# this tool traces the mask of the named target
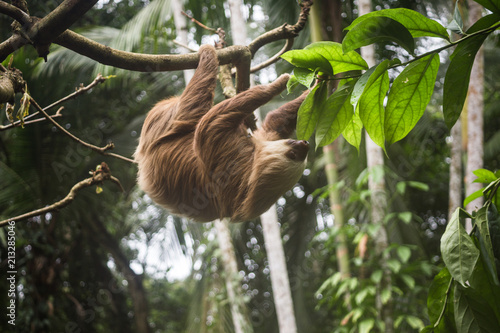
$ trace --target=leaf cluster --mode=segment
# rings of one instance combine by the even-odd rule
[[[289,89],[299,83],[313,89],[299,110],[297,132],[299,139],[308,140],[314,133],[318,147],[329,144],[342,134],[347,141],[359,150],[363,127],[377,145],[383,148],[404,138],[415,126],[424,113],[433,93],[440,62],[439,52],[457,45],[451,57],[451,61],[445,77],[443,103],[443,113],[446,125],[451,128],[459,117],[467,95],[470,75],[476,54],[487,37],[500,26],[499,0],[477,1],[493,12],[479,20],[465,31],[459,11],[455,11],[455,16],[451,25],[462,37],[453,43],[445,27],[415,11],[403,8],[375,11],[357,18],[346,29],[347,33],[341,44],[330,42],[313,43],[302,50],[291,50],[281,57],[295,66]],[[379,42],[394,43],[406,50],[413,58],[403,64],[399,59],[385,60],[369,68],[365,60],[356,52],[358,48]],[[419,55],[415,54],[415,39],[423,37],[441,38],[447,45]],[[397,67],[404,67],[397,77],[390,83],[388,71]],[[340,80],[337,89],[330,95],[327,87],[330,80]]]
[[[443,260],[446,266],[434,279],[429,291],[428,302],[428,308],[431,325],[427,326],[422,332],[496,332],[500,331],[500,216],[497,211],[500,204],[500,195],[498,191],[500,184],[500,171],[495,173],[481,168],[474,173],[479,177],[475,182],[490,183],[481,192],[486,198],[485,205],[471,215],[459,208],[453,213],[441,240],[441,250]],[[467,233],[463,225],[465,218],[470,218],[474,225],[471,234]],[[469,202],[478,195],[474,193],[464,201]]]

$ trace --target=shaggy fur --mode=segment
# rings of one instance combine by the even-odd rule
[[[213,106],[213,102],[218,66],[218,62],[215,50],[212,46],[205,45],[200,48],[200,60],[197,70],[182,95],[159,102],[147,115],[135,155],[139,167],[138,182],[140,187],[156,202],[175,214],[188,217],[201,222],[210,221],[219,218],[230,217],[232,221],[243,221],[255,218],[264,212],[285,192],[293,187],[302,174],[308,149],[307,141],[288,140],[295,127],[297,111],[307,93],[271,112],[266,117],[262,127],[250,135],[242,121],[257,108],[266,103],[285,89],[289,75],[282,75],[274,82],[266,86],[257,86]]]

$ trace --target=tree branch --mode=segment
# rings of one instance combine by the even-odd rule
[[[294,42],[294,38],[290,38],[288,39],[287,39],[285,44],[281,50],[273,56],[267,60],[255,66],[250,69],[250,72],[253,73],[269,66],[279,60],[281,55],[288,51],[292,48]]]
[[[15,217],[0,221],[0,227],[4,226],[10,222],[8,221],[17,221],[26,219],[32,217],[41,215],[53,211],[58,210],[70,204],[74,199],[77,193],[84,188],[94,185],[99,185],[108,180],[118,185],[123,192],[123,188],[117,178],[111,175],[110,170],[106,163],[102,162],[100,166],[94,171],[92,176],[75,184],[65,198],[57,202],[43,208],[26,213]]]
[[[97,85],[106,81],[109,77],[104,77],[99,73],[96,78],[88,85],[84,87],[83,84],[72,93],[51,104],[42,109],[45,111],[47,111],[64,102],[71,99],[75,98],[80,95],[96,86]],[[41,112],[37,111],[23,118],[25,119],[24,125],[45,120],[45,118],[42,118],[27,122],[28,119],[32,118]],[[21,121],[19,120],[15,122],[7,125],[0,125],[0,132],[11,128],[16,127],[21,125]],[[62,116],[59,109],[55,114],[51,116],[52,118]]]
[[[298,20],[296,24],[290,25],[286,23],[280,27],[274,29],[261,35],[249,44],[248,47],[252,55],[252,56],[263,46],[272,42],[283,39],[295,38],[304,27],[307,21],[310,9],[313,4],[313,0],[303,0],[300,4],[301,8],[301,12]]]
[[[43,109],[42,109],[32,97],[30,97],[30,101],[35,107],[40,112],[45,116],[45,118],[65,134],[73,140],[103,155],[115,157],[131,163],[135,163],[135,161],[126,157],[122,156],[118,154],[106,152],[109,150],[114,148],[114,143],[109,143],[103,147],[98,147],[94,145],[88,143],[80,139],[68,131],[62,126],[58,123]]]
[[[31,17],[26,13],[22,10],[12,5],[7,3],[4,1],[0,1],[0,13],[8,16],[19,22],[21,25],[30,24],[31,24]]]

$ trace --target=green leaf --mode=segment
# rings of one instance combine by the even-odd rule
[[[414,316],[408,315],[410,316],[405,316],[405,319],[408,324],[414,329],[420,330],[421,329],[425,326],[424,322],[419,318]]]
[[[374,326],[375,322],[374,323],[374,319],[365,319],[359,323],[359,333],[369,333]]]
[[[442,257],[451,275],[456,281],[465,286],[472,274],[475,265],[479,257],[479,251],[465,230],[460,221],[460,214],[462,210],[459,207],[453,214],[441,239],[441,247]]]
[[[480,189],[471,194],[466,198],[464,199],[463,206],[465,207],[471,202],[478,198],[479,198],[483,196],[483,189]]]
[[[443,93],[443,112],[446,125],[451,129],[461,114],[464,103],[467,95],[471,71],[476,54],[486,38],[487,34],[483,34],[468,39],[458,45],[451,56],[451,62],[446,72]]]
[[[394,81],[389,94],[385,114],[385,137],[389,144],[396,142],[404,138],[417,123],[423,115],[432,95],[440,62],[438,54],[431,54],[408,65]]]
[[[400,276],[403,281],[408,287],[409,289],[413,290],[413,289],[415,286],[415,279],[409,275],[405,274],[404,274]]]
[[[426,184],[421,182],[415,181],[408,181],[408,186],[412,187],[416,189],[418,189],[422,191],[429,191],[429,185]]]
[[[368,81],[373,72],[378,68],[374,66],[361,75],[361,76],[357,81],[354,87],[353,91],[351,95],[351,103],[356,109],[359,100],[361,97]]]
[[[354,114],[354,109],[350,101],[351,94],[354,86],[354,81],[350,81],[334,92],[326,101],[323,107],[325,109],[319,122],[316,132],[316,138],[317,146],[320,147],[324,146],[334,141],[339,136],[349,123]]]
[[[496,318],[493,310],[481,295],[480,295],[471,288],[464,288],[459,285],[455,285],[454,293],[455,307],[455,319],[457,330],[457,332],[470,332],[493,333],[498,333],[500,330],[500,326]]]
[[[401,24],[404,25],[414,38],[421,37],[437,37],[449,40],[449,36],[445,27],[444,27],[436,21],[432,20],[417,12],[406,8],[399,8],[395,9],[387,9],[376,11],[374,11],[359,17],[355,20],[344,30],[349,30],[361,22],[375,16],[381,16],[390,18],[397,21]]]
[[[318,53],[313,50],[307,50],[292,50],[285,53],[280,57],[297,67],[307,69],[310,71],[315,72],[318,70],[327,74],[333,77],[333,70],[329,61],[325,57]]]
[[[411,222],[413,215],[411,212],[400,212],[402,213],[398,213],[398,218],[406,224],[409,224]]]
[[[458,2],[456,2],[454,12],[453,19],[448,26],[448,30],[449,29],[455,33],[460,35],[464,35],[465,33],[463,29],[464,29],[462,17],[459,8]]]
[[[342,41],[342,45],[344,53],[355,50],[355,49],[378,42],[386,42],[388,41],[396,43],[413,55],[415,46],[413,37],[406,27],[392,18],[377,16],[373,16],[368,19],[362,20],[350,29]]]
[[[317,123],[320,112],[317,112],[317,110],[321,110],[323,104],[326,99],[327,87],[326,83],[322,82],[314,88],[308,95],[300,107],[297,114],[297,136],[299,140],[308,140],[313,133]]]
[[[500,21],[500,15],[495,13],[494,13],[482,17],[477,21],[467,30],[467,34],[471,34],[475,32],[477,32],[481,30],[486,29],[496,24]]]
[[[456,332],[454,318],[453,295],[453,287],[452,289],[453,280],[447,268],[443,268],[434,278],[430,286],[428,295],[427,304],[430,321],[433,327],[433,331],[436,333],[441,333]]]
[[[389,88],[389,79],[387,71],[390,62],[386,60],[379,64],[370,76],[365,86],[359,102],[359,116],[370,137],[376,144],[385,149],[384,121],[385,113],[383,104],[387,92]]]
[[[480,169],[473,171],[473,174],[477,176],[478,178],[474,180],[474,182],[481,183],[488,183],[493,182],[497,180],[497,176],[491,171],[486,169]]]
[[[382,280],[383,275],[383,271],[381,270],[375,270],[371,275],[371,277],[370,277],[373,282],[377,284]]]
[[[498,286],[500,285],[498,278],[498,274],[495,263],[495,259],[491,237],[489,228],[488,217],[492,216],[492,214],[487,214],[490,207],[490,204],[479,209],[476,216],[477,236],[478,237],[483,261],[486,265],[486,268],[493,282]]]
[[[310,88],[315,78],[315,72],[305,68],[296,67],[295,69],[294,67],[293,73],[297,81],[308,88]]]
[[[473,0],[476,2],[480,4],[484,7],[488,9],[494,13],[496,13],[500,14],[500,1],[498,0]]]
[[[358,113],[355,113],[351,119],[348,123],[348,124],[342,132],[343,137],[347,140],[346,141],[357,149],[359,154],[359,149],[361,142],[363,125]]]
[[[369,68],[366,62],[357,52],[353,51],[348,52],[344,53],[342,49],[342,44],[334,42],[325,41],[313,43],[304,48],[304,50],[313,51],[321,55],[329,61],[334,74],[355,70],[364,70]]]
[[[399,246],[396,251],[398,256],[400,259],[402,263],[407,263],[411,256],[411,250],[409,247],[405,246]]]
[[[297,79],[298,78],[294,75],[291,75],[290,78],[287,83],[287,92],[290,93],[298,86],[299,82]]]

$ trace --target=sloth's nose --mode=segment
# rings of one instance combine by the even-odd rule
[[[300,161],[304,161],[307,156],[308,151],[309,147],[309,143],[307,141],[303,140],[288,140],[288,144],[291,148],[286,154],[287,158],[288,156],[291,160]]]

